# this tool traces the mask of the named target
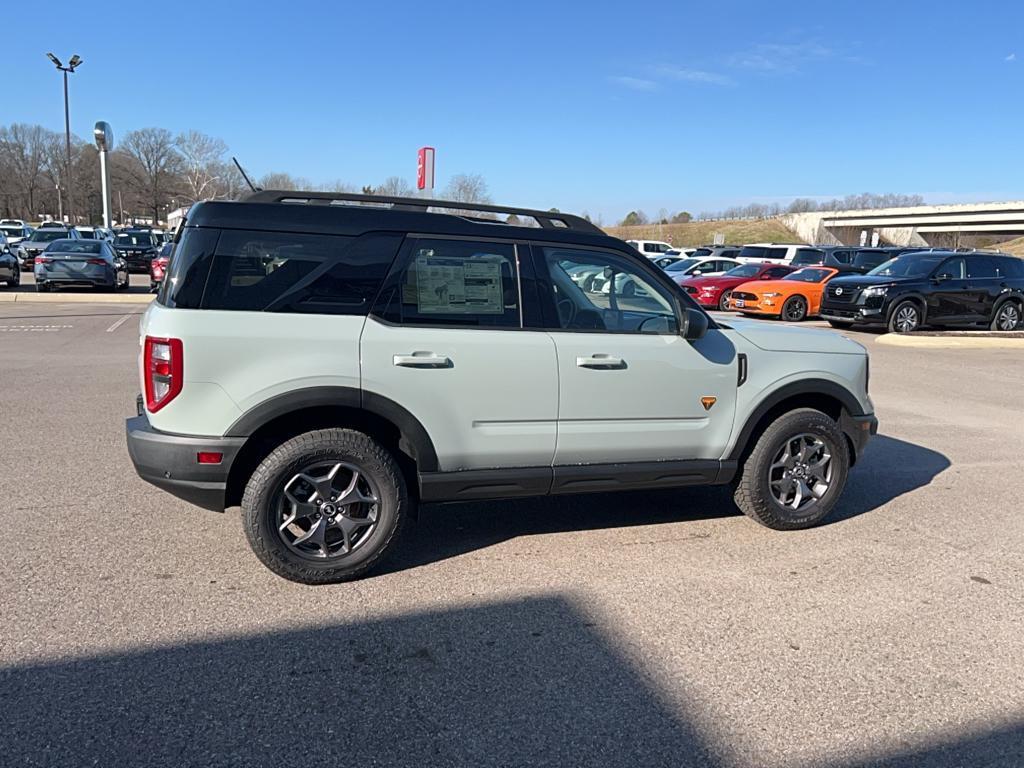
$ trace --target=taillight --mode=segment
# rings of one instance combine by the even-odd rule
[[[87,260],[87,264],[93,265],[97,265],[102,266],[106,265],[105,259],[97,258],[91,258]]]
[[[34,257],[35,263],[40,264],[44,264],[51,263],[52,259],[48,257],[40,256],[42,255],[38,255]]]
[[[157,338],[146,336],[144,346],[143,367],[146,407],[149,412],[155,413],[176,397],[181,392],[183,381],[183,347],[180,339],[166,338]]]

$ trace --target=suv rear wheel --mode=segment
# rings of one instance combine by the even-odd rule
[[[409,503],[404,478],[392,455],[368,435],[348,429],[327,429],[304,433],[281,444],[260,464],[246,486],[241,505],[244,530],[255,555],[271,570],[287,579],[306,584],[322,584],[350,580],[362,576],[387,555],[401,530]]]
[[[776,530],[793,530],[811,527],[821,522],[831,511],[842,491],[849,471],[850,455],[846,439],[835,421],[822,412],[810,408],[795,410],[780,416],[760,436],[742,468],[734,499],[740,510],[761,524]]]

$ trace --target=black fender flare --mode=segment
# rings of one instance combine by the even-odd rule
[[[270,398],[249,409],[232,424],[225,433],[225,437],[249,437],[265,424],[289,413],[316,407],[343,407],[365,411],[389,422],[397,428],[413,453],[419,472],[438,472],[438,459],[434,445],[422,423],[404,407],[384,396],[352,387],[338,386],[317,386],[293,390]]]
[[[739,460],[747,447],[759,422],[774,408],[784,401],[792,397],[802,395],[823,395],[836,399],[850,416],[862,416],[866,415],[857,398],[846,388],[832,381],[821,379],[806,379],[781,386],[764,397],[745,422],[735,443],[727,459],[735,461]]]

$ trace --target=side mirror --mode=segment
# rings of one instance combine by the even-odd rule
[[[701,275],[703,271],[699,269],[698,270],[694,270],[692,273],[692,275],[697,276]]]
[[[690,341],[699,339],[704,337],[708,329],[708,319],[706,315],[699,310],[692,308],[685,308],[683,314],[680,335],[685,339]]]
[[[933,278],[937,282],[944,282],[949,281],[953,279],[953,275],[950,273],[940,273]]]
[[[771,276],[766,273],[761,275],[759,279],[764,280],[772,279]]]

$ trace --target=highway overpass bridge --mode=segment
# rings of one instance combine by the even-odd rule
[[[790,214],[783,216],[784,223],[808,243],[859,245],[863,234],[869,244],[876,233],[882,243],[941,247],[972,246],[983,239],[990,243],[1024,237],[1024,201],[930,206],[851,211],[836,211]]]

